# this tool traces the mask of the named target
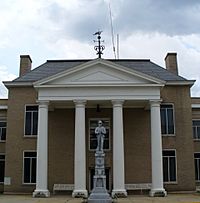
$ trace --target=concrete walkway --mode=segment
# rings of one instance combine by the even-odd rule
[[[170,194],[166,197],[156,197],[154,198],[146,196],[130,196],[127,198],[123,198],[118,199],[116,203],[164,203],[168,202],[173,203],[180,203],[178,202],[187,203],[200,203],[200,194]],[[75,199],[69,196],[59,196],[61,195],[52,196],[49,198],[32,198],[31,195],[0,195],[0,203],[81,203],[82,199],[75,198],[77,199]]]

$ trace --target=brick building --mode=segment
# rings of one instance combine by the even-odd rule
[[[167,191],[194,191],[200,179],[200,98],[191,98],[190,89],[195,81],[188,80],[178,75],[176,53],[168,53],[165,59],[166,68],[162,68],[149,60],[120,59],[116,60],[97,59],[91,60],[50,60],[31,71],[31,58],[27,55],[22,55],[20,63],[20,75],[17,79],[4,83],[9,92],[7,100],[0,99],[0,190],[5,193],[33,193],[33,195],[41,194],[49,196],[56,184],[60,184],[74,196],[87,196],[92,188],[92,179],[94,172],[94,154],[97,142],[94,132],[98,119],[102,120],[106,129],[104,147],[106,154],[106,166],[107,188],[113,195],[117,194],[124,195],[135,192],[139,189],[149,189],[151,197],[161,193],[165,195]]]

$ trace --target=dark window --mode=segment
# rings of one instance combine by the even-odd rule
[[[110,124],[109,120],[105,119],[91,119],[93,120],[90,120],[90,137],[89,141],[90,139],[89,147],[90,145],[89,149],[91,150],[95,150],[97,147],[97,138],[95,133],[95,129],[98,125],[98,121],[101,120],[102,120],[103,124],[103,125],[106,129],[106,133],[104,139],[104,149],[108,150],[109,148],[110,150]]]
[[[6,122],[4,121],[0,121],[0,141],[5,141],[6,139]]]
[[[195,179],[196,181],[200,181],[200,153],[194,153],[195,168]]]
[[[35,152],[24,152],[24,183],[36,183],[36,162],[37,158],[36,160],[37,153]]]
[[[192,124],[193,122],[193,139],[200,139],[200,120],[193,120]]]
[[[25,135],[31,136],[36,135],[37,135],[38,123],[38,106],[26,106],[25,119]]]
[[[0,154],[0,183],[3,183],[4,181],[5,167],[5,155]]]
[[[161,128],[162,134],[174,134],[174,118],[173,105],[168,105],[162,104],[161,107]]]
[[[163,178],[164,182],[175,182],[176,180],[176,157],[175,150],[163,150]]]

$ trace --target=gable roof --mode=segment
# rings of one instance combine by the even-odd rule
[[[87,62],[65,70],[53,75],[34,82],[33,83],[34,87],[50,87],[51,85],[64,86],[77,86],[77,85],[82,87],[86,85],[87,86],[115,85],[123,85],[121,86],[128,85],[148,85],[153,85],[163,86],[166,82],[157,78],[151,76],[143,73],[109,61],[107,60],[98,59],[92,60]]]
[[[47,60],[46,63],[45,63],[34,69],[30,72],[21,77],[16,78],[13,82],[35,82],[41,80],[59,73],[66,70],[91,61],[93,61],[88,59],[89,60]],[[125,59],[121,59],[117,60],[109,59],[108,61],[112,62],[130,69],[138,71],[161,80],[168,81],[187,81],[186,79],[180,76],[178,76],[170,72],[154,63],[149,60],[145,60]],[[103,59],[101,60],[105,60],[107,59]]]

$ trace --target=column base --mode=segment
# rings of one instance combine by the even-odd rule
[[[88,197],[88,193],[87,190],[74,190],[72,194],[72,197],[77,198],[87,198]]]
[[[151,189],[150,193],[149,191],[149,196],[152,197],[163,197],[167,196],[167,191],[166,193],[165,189]]]
[[[112,196],[113,198],[118,197],[127,197],[127,191],[124,189],[121,189],[117,190],[112,190]]]
[[[43,197],[50,197],[50,192],[47,190],[35,190],[33,193],[33,197],[36,198],[37,198],[40,197],[38,198]]]

